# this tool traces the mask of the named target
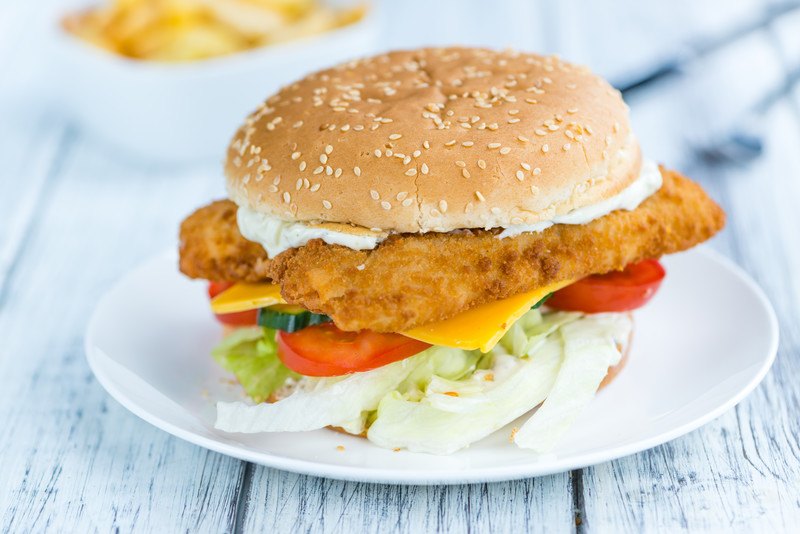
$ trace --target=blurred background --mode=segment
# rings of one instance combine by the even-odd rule
[[[152,195],[152,210],[163,204],[170,224],[211,196],[222,195],[221,160],[226,143],[241,119],[272,91],[308,71],[352,57],[395,48],[453,44],[488,46],[558,54],[571,61],[587,64],[624,91],[645,154],[700,179],[712,194],[729,194],[718,185],[725,180],[759,180],[800,167],[800,91],[796,83],[800,66],[800,2],[793,0],[681,0],[669,2],[622,0],[512,0],[493,2],[473,0],[376,0],[366,3],[337,0],[45,0],[26,2],[0,0],[0,174],[6,194],[0,196],[2,258],[9,262],[18,244],[18,227],[28,224],[45,185],[55,175],[74,186],[75,202],[114,203],[125,195]],[[175,233],[163,226],[152,246],[170,246]],[[163,224],[164,219],[137,215],[141,225]],[[125,217],[124,208],[108,216]],[[736,199],[727,200],[735,210]]]

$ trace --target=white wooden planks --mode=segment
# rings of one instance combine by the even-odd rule
[[[511,483],[433,488],[371,485],[322,480],[249,465],[186,444],[144,424],[108,398],[90,374],[83,357],[82,334],[88,315],[99,295],[131,266],[174,243],[178,220],[206,199],[223,194],[218,168],[167,169],[117,158],[99,151],[80,130],[9,98],[9,90],[0,83],[0,188],[0,228],[0,531],[103,531],[432,532],[561,532],[576,529],[590,531],[792,531],[800,518],[800,296],[800,90],[769,110],[767,155],[750,165],[713,167],[692,157],[690,149],[709,127],[731,121],[798,62],[798,16],[701,63],[685,80],[678,79],[631,99],[634,122],[647,154],[680,168],[701,181],[729,212],[729,228],[711,244],[743,266],[764,288],[777,308],[783,332],[780,353],[773,372],[746,402],[705,428],[646,453],[573,473]],[[569,1],[543,10],[543,2],[508,2],[489,10],[477,2],[406,2],[386,18],[395,23],[385,37],[386,47],[436,43],[493,44],[552,50],[590,63],[603,74],[614,75],[674,52],[675,44],[698,29],[718,31],[764,8],[762,2],[682,1],[655,5],[628,0],[613,3]],[[18,24],[0,21],[0,66],[26,65],[19,42]],[[4,1],[0,14],[29,19],[23,3]]]

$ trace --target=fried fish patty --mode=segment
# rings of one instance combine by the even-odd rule
[[[543,231],[498,240],[496,231],[474,230],[449,233],[406,234],[392,235],[372,250],[359,251],[317,240],[269,259],[261,245],[245,240],[236,225],[236,205],[230,201],[218,201],[196,211],[182,223],[180,234],[180,270],[190,277],[214,280],[280,283],[284,299],[313,311],[329,315],[340,328],[351,331],[366,329],[383,332],[395,332],[448,318],[470,308],[558,282],[621,269],[633,262],[684,250],[710,238],[725,225],[725,213],[697,184],[673,171],[662,169],[663,187],[632,211],[618,210],[584,225],[557,224]]]

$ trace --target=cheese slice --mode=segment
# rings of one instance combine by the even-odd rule
[[[240,312],[285,303],[280,292],[280,286],[276,284],[258,283],[237,283],[211,299],[211,308],[214,313],[220,314]]]
[[[498,301],[487,303],[466,311],[446,320],[428,324],[403,332],[403,335],[435,345],[471,350],[477,349],[485,353],[492,349],[513,324],[535,304],[547,295],[573,282],[566,281],[529,292],[520,294]]]
[[[461,313],[447,320],[428,324],[403,332],[405,336],[435,345],[471,350],[478,349],[485,353],[491,350],[514,323],[535,304],[547,295],[573,282],[564,281],[529,292],[520,294],[498,301],[487,303]],[[238,283],[211,299],[211,308],[216,313],[232,313],[285,303],[280,293],[280,286],[275,284]]]

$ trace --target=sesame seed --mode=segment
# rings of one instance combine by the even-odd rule
[[[362,176],[361,175],[361,171],[360,167],[356,166],[353,170],[355,175],[358,177]]]
[[[315,192],[319,190],[321,186],[321,184],[317,183],[310,187],[310,191],[313,192]]]
[[[475,193],[475,195],[479,201],[484,202],[485,200],[485,198],[481,192],[476,190]]]
[[[396,197],[397,201],[401,201],[406,199],[408,195],[408,193],[404,191],[400,192],[396,195]]]
[[[448,207],[448,205],[446,201],[442,199],[439,203],[439,210],[443,213],[445,213],[447,211]]]
[[[349,131],[351,127],[349,126],[351,125],[348,124],[344,125],[339,129],[343,132]]]
[[[338,178],[339,177],[341,176],[343,172],[341,168],[337,168],[334,172],[334,177]]]
[[[410,198],[406,198],[402,203],[403,206],[406,207],[410,206],[413,202],[414,201]]]
[[[508,113],[510,115],[515,115],[519,113],[519,110],[517,109],[511,109],[513,110],[509,110]]]
[[[313,172],[314,175],[320,174],[324,171],[324,167],[320,165],[321,166],[316,167]]]
[[[301,155],[301,153],[299,152],[293,152],[291,156],[292,160],[294,160],[298,159]]]
[[[402,136],[401,134],[395,134],[397,133],[389,135],[389,139],[392,140],[397,140],[403,137]]]
[[[417,170],[414,168],[409,168],[404,174],[407,176],[414,176],[417,174]]]
[[[521,167],[526,170],[529,171],[531,170],[531,166],[527,163],[525,162],[521,162]]]
[[[500,154],[506,155],[506,154],[510,153],[511,150],[510,147],[504,147],[499,150]]]
[[[543,136],[547,134],[547,132],[541,129],[536,129],[535,132],[536,135]]]
[[[520,181],[523,181],[524,179],[524,175],[523,171],[519,170],[517,170],[515,174],[516,178]]]
[[[371,198],[375,200],[379,200],[380,198],[380,197],[379,193],[375,190],[370,190],[370,194]]]
[[[541,149],[543,153],[547,153],[549,150],[549,145],[546,143],[542,145]]]
[[[325,164],[327,163],[328,158],[326,154],[321,154],[319,157],[319,159],[320,163]]]
[[[452,146],[456,144],[456,140],[451,140],[447,142],[446,141],[445,146]]]
[[[325,168],[325,174],[329,176],[333,174],[333,170],[331,166],[327,165]]]
[[[422,174],[427,175],[429,171],[429,168],[427,164],[423,163],[421,166],[421,170]]]
[[[322,202],[323,206],[327,209],[331,209],[332,207],[331,203],[327,200],[323,200]]]
[[[548,127],[549,130],[552,131],[557,131],[559,128],[559,126],[555,124],[549,124]]]
[[[423,143],[423,147],[426,149],[428,149],[430,148],[430,144],[429,141],[425,140]]]
[[[380,158],[382,155],[382,153],[380,149],[376,149],[374,152],[374,154],[375,156]]]
[[[414,158],[418,158],[421,154],[421,151],[419,150],[415,150],[412,154],[412,155]]]
[[[536,104],[539,102],[535,99],[531,98],[526,98],[525,101],[527,103],[532,104]]]
[[[520,122],[520,119],[518,118],[513,118],[506,121],[510,124],[514,124]]]
[[[457,160],[456,162],[455,160],[455,165],[459,167],[464,168],[466,167],[466,163],[465,162],[461,160]]]
[[[463,143],[462,141],[462,146],[467,147],[472,147],[474,144],[474,142],[470,141],[464,141]]]
[[[296,190],[298,190],[298,191],[302,188],[303,184],[303,182],[301,178],[298,178],[296,182]]]
[[[487,147],[490,149],[500,148],[502,146],[501,143],[494,142],[492,143],[487,144]]]
[[[566,151],[570,150],[571,146],[571,144],[569,143],[565,143],[563,146],[563,150]]]
[[[486,163],[483,159],[479,159],[477,162],[478,167],[482,169],[486,169]]]
[[[569,108],[566,113],[573,114],[578,112],[578,108]]]
[[[536,175],[540,175],[541,173],[541,169],[538,167],[537,167],[533,169],[533,174]]]
[[[520,141],[523,142],[529,142],[529,140],[527,137],[520,135],[516,138]]]
[[[304,161],[299,164],[299,170],[302,172],[306,170],[307,166],[306,162]]]
[[[391,204],[387,201],[382,201],[381,203],[381,207],[385,210],[390,210],[391,208]]]
[[[284,192],[283,194],[283,198],[284,202],[288,204],[290,202],[291,198],[290,194],[288,192]]]

